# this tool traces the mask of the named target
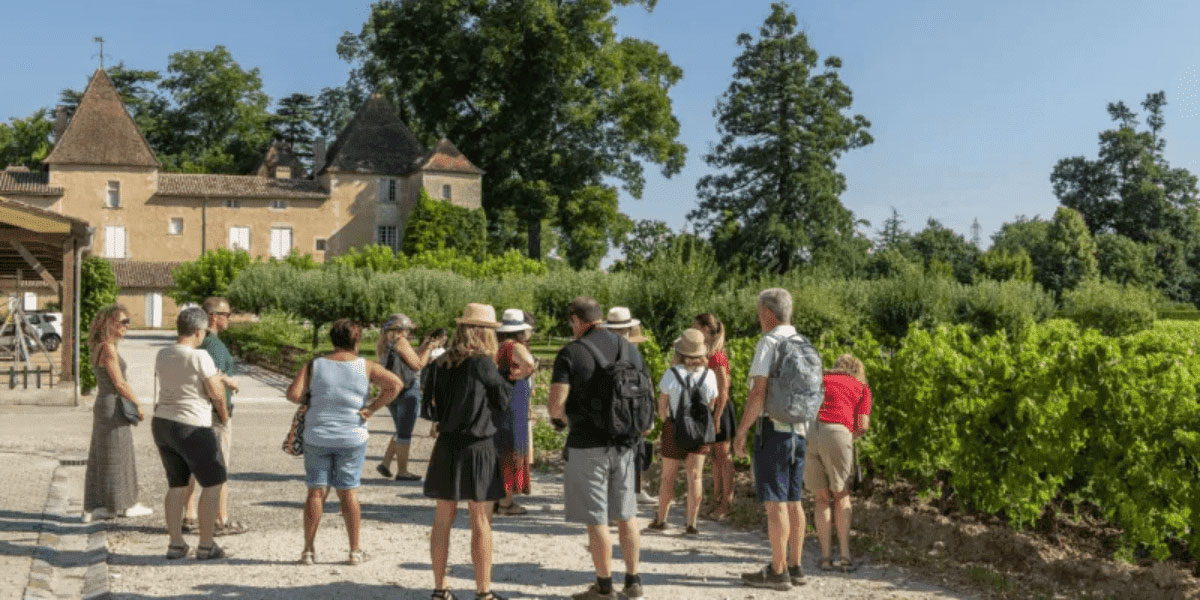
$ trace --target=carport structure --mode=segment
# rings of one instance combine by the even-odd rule
[[[39,278],[57,294],[63,315],[63,332],[61,350],[61,380],[78,382],[78,321],[80,302],[80,262],[84,251],[90,248],[93,230],[86,221],[70,217],[18,201],[0,198],[0,294],[20,293],[17,280]]]

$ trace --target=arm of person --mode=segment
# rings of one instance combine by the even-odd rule
[[[665,421],[669,418],[669,414],[668,410],[669,406],[669,394],[665,392],[661,392],[658,397],[658,413],[661,420]]]
[[[235,379],[228,375],[222,375],[222,382],[225,388],[230,390],[234,393],[237,393],[239,391],[239,387]]]
[[[565,402],[569,394],[570,385],[562,383],[551,383],[547,406],[548,413],[552,421],[559,421],[566,422]]]
[[[121,371],[118,353],[112,344],[104,344],[101,349],[101,353],[98,364],[107,371],[110,379],[113,383],[115,389],[120,396],[134,402],[138,410],[139,420],[144,420],[144,411],[142,406]]]
[[[527,348],[522,344],[515,344],[513,348],[512,359],[512,363],[510,370],[509,379],[515,381],[526,378],[534,374],[536,367],[536,362],[534,358]]]
[[[403,384],[399,377],[375,361],[366,361],[369,381],[379,389],[377,396],[365,407],[358,412],[364,420],[369,420],[374,413],[395,399],[403,388]]]
[[[422,344],[418,350],[414,350],[409,341],[401,336],[399,343],[399,353],[402,359],[412,369],[418,371],[422,369],[428,364],[430,356],[434,346],[428,340]]]
[[[872,396],[869,386],[864,386],[863,394],[855,410],[856,418],[855,424],[856,428],[854,433],[855,437],[865,434],[869,428],[870,424],[870,416],[872,405]]]
[[[311,365],[311,361],[306,363],[296,375],[286,391],[286,397],[291,403],[300,404],[303,400],[303,396],[307,389],[306,379],[308,371]]]
[[[756,376],[751,381],[751,385],[743,415],[738,425],[734,443],[734,449],[735,455],[741,458],[747,458],[747,435],[750,429],[761,414],[764,406],[767,382],[767,376]]]
[[[715,433],[721,434],[721,422],[720,415],[722,415],[729,400],[731,384],[730,379],[729,372],[727,367],[719,367],[715,372],[718,394],[715,402],[713,405],[713,414],[718,417],[715,421]]]
[[[223,381],[224,375],[218,372],[217,374],[209,376],[204,379],[204,386],[210,402],[219,419],[222,424],[227,424],[229,421],[229,416],[226,405],[224,385]]]

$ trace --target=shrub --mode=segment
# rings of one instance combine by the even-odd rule
[[[239,311],[260,314],[271,311],[281,311],[292,310],[295,300],[296,284],[301,272],[287,263],[270,262],[253,264],[241,271],[229,286],[225,294],[232,308]]]
[[[487,221],[483,209],[470,209],[430,198],[423,187],[405,229],[402,247],[405,254],[416,255],[431,251],[451,249],[462,255],[477,259],[483,259],[487,248]]]
[[[1019,335],[1031,324],[1048,318],[1055,309],[1053,297],[1036,284],[1013,280],[999,282],[985,279],[976,285],[965,287],[955,300],[954,313],[955,322],[971,325],[980,333],[987,334],[1004,331],[1011,335]]]
[[[890,342],[897,342],[907,334],[911,325],[930,326],[947,321],[951,314],[956,300],[962,288],[959,284],[945,279],[923,275],[880,280],[871,286],[866,306],[873,332],[881,338]]]
[[[96,387],[96,380],[90,357],[90,351],[87,341],[92,321],[99,310],[117,302],[118,290],[112,266],[108,261],[98,257],[91,256],[84,259],[81,263],[80,296],[80,339],[79,374],[81,393],[86,394]]]
[[[1148,328],[1154,323],[1156,298],[1152,292],[1136,288],[1123,286],[1110,282],[1093,280],[1063,294],[1063,315],[1086,327],[1095,328],[1108,335],[1118,336],[1131,334]]]
[[[174,286],[166,293],[178,304],[199,304],[206,298],[213,296],[227,296],[228,288],[240,272],[250,266],[252,262],[249,253],[243,250],[230,250],[222,248],[207,251],[194,261],[181,263],[172,272]]]
[[[1024,282],[1032,282],[1034,273],[1032,261],[1027,251],[1021,247],[1011,251],[997,248],[993,248],[982,255],[979,262],[979,271],[984,278],[999,281],[1014,280]]]
[[[539,319],[539,329],[561,336],[566,336],[571,334],[567,321],[567,308],[572,299],[581,295],[594,297],[605,310],[611,306],[626,304],[630,287],[637,284],[638,280],[626,274],[607,274],[596,271],[560,271],[545,278],[542,283],[535,291],[534,298],[536,315]]]

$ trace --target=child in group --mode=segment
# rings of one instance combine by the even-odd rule
[[[677,440],[674,418],[681,410],[687,410],[692,395],[689,391],[699,386],[702,392],[700,396],[710,412],[718,396],[717,377],[708,367],[708,351],[702,331],[688,328],[675,343],[673,366],[663,376],[658,387],[660,391],[658,411],[663,423],[661,434],[662,478],[655,520],[647,527],[653,531],[664,531],[680,465],[685,462],[687,488],[686,535],[699,534],[696,524],[702,498],[702,475],[705,456],[710,450],[711,443],[691,448],[681,447]]]

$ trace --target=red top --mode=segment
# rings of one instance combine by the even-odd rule
[[[720,350],[709,357],[708,368],[715,371],[719,368],[728,373],[729,367],[729,362],[724,350]]]
[[[825,399],[820,409],[818,419],[823,422],[844,424],[852,433],[856,432],[855,426],[858,415],[870,415],[872,404],[871,391],[869,387],[851,375],[839,374],[826,374],[824,378],[825,392]]]
[[[507,371],[511,370],[513,353],[516,342],[513,340],[507,340],[501,344],[498,350],[496,361],[497,365],[501,372],[507,375]]]

